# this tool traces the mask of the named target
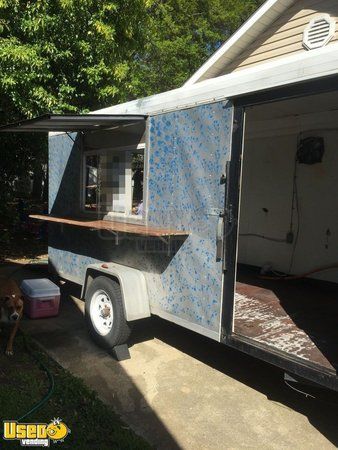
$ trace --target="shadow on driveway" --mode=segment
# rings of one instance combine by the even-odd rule
[[[246,446],[278,448],[283,447],[304,448],[307,443],[309,448],[335,448],[338,444],[338,432],[337,427],[338,407],[318,400],[307,399],[286,387],[281,370],[180,327],[155,317],[135,323],[130,347],[132,359],[119,363],[92,342],[86,331],[83,316],[83,303],[78,299],[80,292],[77,286],[67,282],[61,286],[62,296],[60,315],[56,318],[23,321],[22,328],[38,341],[56,361],[75,375],[81,377],[92,388],[96,390],[103,401],[112,406],[125,422],[157,448],[165,449],[186,448],[237,448]],[[19,277],[36,277],[36,273],[27,271]],[[330,393],[324,400],[337,401],[335,393]]]

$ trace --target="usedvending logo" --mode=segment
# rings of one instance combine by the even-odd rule
[[[49,447],[51,442],[55,443],[59,442],[63,442],[67,435],[71,433],[70,429],[67,426],[60,418],[54,418],[49,424],[43,423],[19,423],[15,421],[4,421],[4,432],[3,436],[5,440],[12,441],[19,440],[21,445],[21,446],[32,447]]]

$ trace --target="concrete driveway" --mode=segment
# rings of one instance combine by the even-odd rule
[[[159,449],[236,449],[240,448],[295,449],[334,449],[338,443],[338,408],[303,397],[285,387],[280,370],[179,327],[156,318],[143,321],[136,324],[130,349],[131,359],[120,363],[92,343],[86,332],[83,316],[84,304],[76,298],[79,294],[77,287],[68,283],[62,286],[63,295],[60,314],[57,318],[24,321],[23,329],[28,332],[64,367],[83,379],[88,386],[97,391],[102,400],[113,407],[129,426]]]

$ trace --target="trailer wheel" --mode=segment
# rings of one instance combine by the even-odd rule
[[[85,296],[85,316],[87,325],[89,332],[96,343],[102,347],[108,349],[126,343],[130,334],[130,327],[125,319],[121,292],[119,284],[115,281],[105,276],[99,276],[93,280],[88,289]]]

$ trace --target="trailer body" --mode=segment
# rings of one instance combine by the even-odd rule
[[[49,256],[51,270],[63,278],[81,285],[89,324],[94,336],[107,346],[106,335],[112,335],[112,342],[119,345],[127,339],[129,322],[156,315],[276,365],[295,375],[338,391],[337,316],[338,281],[335,251],[337,217],[331,199],[336,187],[332,170],[337,163],[334,143],[338,140],[337,116],[338,100],[338,37],[336,27],[338,8],[331,0],[320,1],[268,0],[257,11],[181,88],[107,108],[82,116],[48,116],[6,127],[2,131],[49,131],[49,216],[37,218],[49,221]],[[142,198],[133,192],[143,184]],[[311,210],[304,219],[301,212]],[[295,267],[306,268],[300,274]],[[270,260],[259,257],[260,251]]]

